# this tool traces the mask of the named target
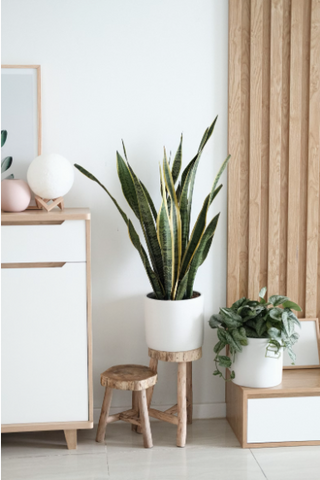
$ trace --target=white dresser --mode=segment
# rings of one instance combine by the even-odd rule
[[[48,212],[33,210],[20,213],[1,213],[2,253],[2,412],[2,432],[45,430],[64,430],[69,448],[76,448],[76,429],[93,428],[91,333],[90,252],[90,213],[88,209],[66,209]]]

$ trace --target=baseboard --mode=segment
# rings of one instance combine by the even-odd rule
[[[211,403],[207,404],[193,404],[193,418],[196,419],[222,418],[226,417],[226,403]],[[111,407],[110,411],[110,415],[113,415],[122,411],[132,408],[131,405],[120,407]],[[94,423],[98,423],[101,409],[96,407],[94,410]],[[152,405],[153,408],[158,409],[164,411],[173,405]],[[153,421],[155,419],[149,419]]]

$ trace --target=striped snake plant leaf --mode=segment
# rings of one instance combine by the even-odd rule
[[[128,230],[129,236],[133,244],[139,253],[154,293],[155,293],[157,299],[164,299],[164,295],[165,291],[158,278],[151,268],[147,255],[142,245],[141,244],[139,236],[136,231],[130,219],[129,218],[128,225]]]
[[[7,138],[7,131],[5,130],[1,130],[1,147],[3,147],[6,142]]]
[[[218,115],[217,115],[212,123],[206,130],[204,134],[200,143],[198,151],[201,152],[210,138],[212,134],[216,124],[218,117]]]
[[[167,209],[165,203],[165,199],[163,199],[161,207],[157,220],[157,228],[159,243],[161,248],[163,264],[164,276],[164,281],[165,299],[170,301],[172,288],[173,278],[173,264],[172,231],[170,221]]]
[[[191,298],[193,291],[193,287],[198,268],[204,261],[207,255],[210,248],[215,231],[216,230],[220,214],[220,213],[214,217],[208,225],[201,239],[200,244],[195,253],[191,262],[189,272],[187,289],[186,294],[187,298]]]
[[[173,163],[171,173],[172,173],[173,183],[175,184],[179,176],[181,168],[182,162],[182,149],[183,135],[181,135],[180,141]]]
[[[173,279],[172,298],[175,297],[178,284],[180,267],[182,246],[182,242],[181,221],[180,212],[175,190],[172,176],[166,155],[166,152],[164,151],[163,167],[164,179],[165,184],[168,191],[171,199],[171,203],[170,218],[172,231],[173,259],[174,270]]]
[[[11,167],[13,161],[13,157],[9,156],[5,158],[1,161],[1,173],[3,173]]]
[[[180,279],[184,276],[190,265],[192,259],[200,243],[201,238],[205,230],[207,213],[209,200],[209,194],[205,200],[199,215],[197,219],[192,232],[183,257],[181,266],[180,271]]]
[[[210,206],[216,195],[215,190],[216,192],[216,187],[219,181],[221,176],[225,169],[231,157],[231,155],[228,155],[224,162],[222,164],[216,176],[210,193],[209,206]]]
[[[132,169],[130,165],[128,165],[134,184],[138,201],[140,216],[140,222],[144,235],[153,269],[159,278],[162,284],[164,283],[164,276],[162,258],[161,249],[159,244],[156,230],[154,220],[152,214],[150,210],[149,204],[144,191],[139,180]]]
[[[187,290],[188,280],[189,271],[188,270],[182,279],[179,283],[177,291],[175,300],[181,300],[185,298],[186,290]]]
[[[115,199],[110,193],[104,185],[93,175],[88,171],[79,165],[78,164],[74,164],[75,168],[76,168],[84,175],[91,180],[95,182],[103,188],[115,205],[121,215],[127,226],[128,226],[128,219],[125,213],[121,208]]]
[[[188,216],[188,195],[189,187],[191,179],[192,171],[192,167],[189,171],[181,192],[179,204],[180,208],[181,223],[182,235],[182,256],[183,256],[186,248],[189,237],[190,224]]]
[[[127,201],[129,205],[138,219],[140,219],[140,215],[138,201],[135,186],[130,172],[128,167],[126,163],[119,153],[120,152],[116,152],[117,162],[117,169],[118,175],[121,185],[123,194]]]
[[[147,189],[144,184],[140,181],[141,185],[143,189],[148,202],[155,222],[157,221],[157,211],[155,207],[152,199]]]

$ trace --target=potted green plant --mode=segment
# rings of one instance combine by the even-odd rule
[[[220,308],[219,314],[211,316],[209,322],[210,328],[217,329],[218,341],[214,347],[216,369],[214,374],[226,379],[220,369],[225,367],[230,369],[230,379],[236,384],[247,387],[260,388],[266,388],[275,386],[281,383],[282,379],[283,359],[283,350],[286,349],[294,365],[296,356],[291,347],[300,339],[295,327],[301,327],[300,322],[292,310],[301,311],[300,307],[285,296],[273,295],[266,302],[265,295],[267,290],[265,286],[259,293],[259,302],[244,297],[238,300],[229,308]],[[227,345],[229,354],[223,355],[219,354]]]
[[[209,252],[220,214],[218,214],[207,224],[208,209],[222,187],[218,182],[229,160],[230,156],[224,161],[215,179],[211,190],[206,197],[193,229],[190,228],[193,193],[197,169],[204,148],[212,134],[217,120],[217,116],[212,124],[206,129],[195,157],[190,161],[180,176],[182,161],[182,136],[171,167],[165,149],[160,173],[161,203],[160,208],[156,209],[148,190],[134,172],[128,161],[125,148],[123,143],[123,156],[116,152],[118,174],[124,196],[136,217],[140,223],[147,249],[143,246],[139,236],[131,221],[108,190],[95,176],[79,165],[74,165],[78,170],[101,186],[109,196],[117,208],[127,226],[129,236],[141,259],[153,290],[145,299],[145,319],[147,344],[151,348],[164,351],[187,351],[203,346],[203,295],[193,290],[194,283],[198,268],[203,264]]]

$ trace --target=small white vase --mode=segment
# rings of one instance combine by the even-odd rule
[[[230,369],[235,371],[235,376],[234,383],[241,386],[255,388],[270,388],[279,385],[282,381],[283,359],[283,349],[281,348],[277,355],[270,352],[268,352],[269,357],[266,357],[266,348],[270,340],[266,338],[248,338],[248,345],[243,347],[242,352],[237,352],[235,356],[235,360]]]
[[[152,349],[169,352],[177,352],[195,350],[203,345],[204,329],[204,300],[203,295],[199,294],[195,298],[184,300],[177,300],[173,301],[167,300],[159,300],[152,298],[152,294],[145,296],[145,329],[147,346]]]

